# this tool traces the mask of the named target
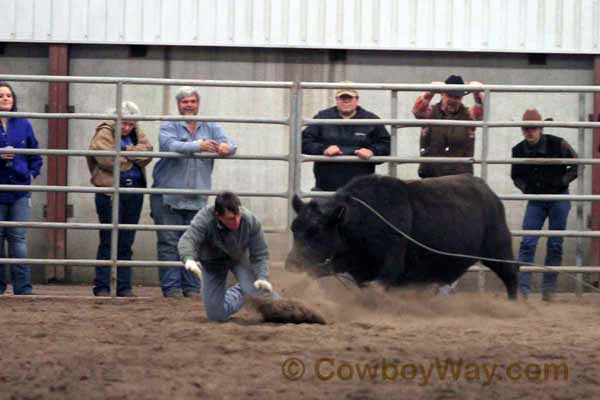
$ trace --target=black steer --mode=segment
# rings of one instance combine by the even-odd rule
[[[468,175],[458,175],[414,181],[404,181],[386,176],[368,175],[354,179],[329,198],[313,200],[306,204],[296,195],[292,203],[297,215],[292,224],[294,244],[286,260],[286,270],[302,270],[318,276],[347,272],[360,284],[378,279],[388,286],[434,283],[450,284],[460,277],[477,260],[437,254],[409,241],[391,228],[355,198],[362,200],[378,212],[393,225],[421,243],[440,251],[513,261],[511,236],[506,222],[504,208],[498,197],[482,179]],[[481,261],[497,274],[506,287],[510,299],[516,298],[519,266],[513,263],[498,261]]]

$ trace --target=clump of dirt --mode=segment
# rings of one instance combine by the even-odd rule
[[[298,301],[287,299],[274,299],[270,297],[258,296],[249,297],[249,303],[261,314],[264,322],[279,323],[290,323],[299,324],[303,323],[316,324],[326,324],[324,317],[317,312],[307,307]]]

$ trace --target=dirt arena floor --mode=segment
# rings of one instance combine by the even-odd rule
[[[542,303],[537,295],[526,301],[508,302],[503,293],[462,293],[446,298],[433,296],[433,291],[418,292],[411,290],[383,292],[375,287],[360,291],[346,288],[333,278],[317,283],[297,275],[272,278],[280,292],[320,311],[329,320],[327,325],[264,324],[256,312],[246,307],[228,323],[208,323],[199,300],[169,300],[161,298],[159,288],[136,288],[137,299],[93,299],[87,286],[35,286],[35,297],[0,296],[0,399],[433,399],[597,399],[600,392],[600,294],[586,294],[578,299],[572,294],[561,294],[554,303]]]

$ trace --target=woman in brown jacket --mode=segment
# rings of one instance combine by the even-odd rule
[[[139,109],[136,104],[130,101],[125,101],[122,105],[122,111],[124,118],[121,123],[121,151],[153,151],[152,146],[145,135],[137,125],[136,121],[126,118],[140,113]],[[145,167],[153,159],[146,157],[120,156],[120,187],[146,187]],[[114,156],[98,157],[87,156],[87,161],[91,176],[91,181],[95,186],[104,187],[113,187],[113,172]],[[144,194],[133,193],[119,195],[119,223],[128,224],[137,224],[140,218]],[[89,147],[92,150],[115,150],[115,121],[108,121],[98,125]],[[118,260],[132,260],[132,248],[136,230],[119,230],[118,239]],[[111,194],[96,193],[95,198],[96,209],[100,223],[112,223],[112,198]],[[110,267],[96,267],[96,271],[93,292],[95,296],[110,296]],[[117,284],[117,296],[124,297],[133,297],[132,286],[132,274],[131,267],[119,267],[118,271]],[[99,230],[100,240],[97,253],[97,260],[107,260],[111,258],[111,230]]]

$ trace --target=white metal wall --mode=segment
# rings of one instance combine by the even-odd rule
[[[566,53],[599,53],[600,31],[600,0],[2,0],[2,22],[0,26],[0,42],[41,42],[262,47],[425,50]]]

